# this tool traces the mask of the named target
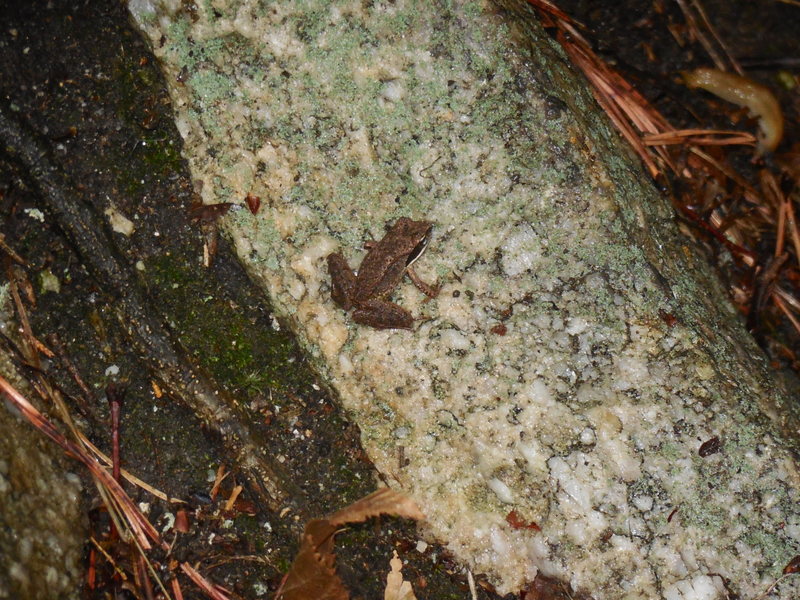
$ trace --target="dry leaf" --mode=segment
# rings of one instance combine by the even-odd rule
[[[418,520],[423,520],[425,516],[411,499],[404,495],[389,488],[382,488],[331,515],[327,519],[334,525],[361,522],[369,518],[385,514]]]
[[[226,202],[205,205],[199,202],[191,204],[188,212],[191,220],[196,223],[212,223],[227,213],[234,204]]]
[[[575,592],[568,583],[563,582],[555,578],[548,577],[539,572],[534,581],[529,584],[521,593],[521,600],[592,600],[591,596],[584,594]]]
[[[412,587],[410,582],[404,580],[401,572],[402,566],[402,562],[399,558],[395,550],[394,555],[390,561],[391,571],[387,577],[387,584],[385,589],[384,600],[416,600]]]
[[[783,574],[790,574],[797,573],[800,569],[800,555],[797,555],[786,565],[783,571]]]
[[[245,202],[248,208],[253,215],[256,215],[261,205],[261,201],[259,197],[252,194],[248,194],[245,199]]]
[[[388,488],[383,488],[323,519],[315,519],[308,522],[303,533],[300,549],[275,598],[282,600],[349,600],[350,596],[335,571],[335,555],[333,551],[333,538],[339,527],[347,523],[361,522],[371,517],[386,514],[422,520],[424,516],[413,501],[403,495]],[[399,600],[414,600],[413,592],[408,596],[393,596]],[[398,566],[397,571],[400,578],[399,591],[405,592]]]
[[[284,582],[275,597],[284,600],[349,600],[349,594],[336,574],[334,566],[335,556],[332,552],[333,548],[333,536],[337,529],[324,519],[314,519],[307,524],[303,535],[300,549]]]

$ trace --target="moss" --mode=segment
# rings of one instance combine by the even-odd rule
[[[268,389],[277,390],[285,389],[307,376],[302,369],[286,368],[294,361],[295,345],[286,333],[278,332],[268,327],[253,327],[256,320],[245,307],[234,306],[224,298],[206,293],[202,280],[197,278],[193,266],[166,254],[147,261],[147,270],[161,291],[159,295],[165,310],[170,316],[181,343],[215,378],[229,390],[253,396]]]
[[[110,168],[116,175],[119,188],[132,197],[140,195],[145,188],[145,176],[166,176],[182,170],[182,161],[179,142],[163,128],[173,128],[169,114],[169,106],[162,101],[160,77],[153,63],[140,64],[138,54],[126,53],[118,57],[113,69],[113,76],[109,82],[108,95],[116,98],[116,115],[131,130],[137,132],[139,138],[133,148],[121,147],[99,154],[107,157],[110,165],[130,163],[132,155],[142,161],[146,167],[122,169]],[[144,125],[149,121],[155,123],[153,127]],[[143,103],[142,98],[148,99]]]
[[[187,67],[194,66],[195,58],[191,51],[192,48],[190,32],[190,25],[189,20],[185,17],[175,19],[170,23],[167,29],[166,36],[170,42],[166,48],[167,52],[176,55],[178,67]]]
[[[143,159],[146,164],[150,166],[153,172],[162,175],[166,175],[178,171],[182,159],[178,145],[174,140],[170,140],[166,141],[153,139],[149,143],[146,137],[143,143],[146,150],[143,155]]]
[[[679,445],[669,442],[664,442],[659,449],[659,454],[664,458],[673,463],[676,460],[685,454]]]
[[[752,548],[756,548],[760,550],[762,559],[761,562],[762,568],[772,577],[777,577],[781,575],[781,570],[797,553],[797,549],[790,543],[785,538],[781,538],[772,533],[762,530],[758,524],[753,524],[749,530],[743,537],[744,541]]]

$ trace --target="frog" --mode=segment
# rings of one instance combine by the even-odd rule
[[[421,256],[428,244],[432,227],[430,222],[413,220],[407,217],[400,217],[390,228],[381,240],[366,244],[367,251],[356,274],[341,253],[332,253],[326,258],[331,281],[331,295],[334,302],[346,311],[353,309],[352,317],[355,322],[378,329],[413,329],[414,319],[410,312],[388,299],[406,273],[418,288],[431,298],[435,297],[438,290],[420,280],[409,267]]]

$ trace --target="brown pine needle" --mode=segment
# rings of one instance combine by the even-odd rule
[[[217,469],[214,483],[210,492],[210,498],[215,499],[219,492],[220,487],[225,478],[229,475],[229,472],[226,472],[226,468],[224,464],[221,464]]]
[[[173,578],[171,581],[171,586],[173,594],[176,600],[184,600],[184,598],[180,584],[177,578]]]
[[[180,568],[201,590],[214,600],[230,600],[230,597],[224,593],[216,586],[203,577],[197,570],[187,563],[181,563]]]
[[[231,511],[235,505],[236,501],[243,489],[243,485],[236,485],[233,489],[227,501],[226,502],[224,510]]]
[[[778,221],[777,232],[774,255],[776,257],[783,253],[785,234],[785,227],[786,215],[788,210],[786,202],[781,203],[778,215]]]
[[[775,304],[783,313],[786,317],[792,324],[798,334],[800,334],[800,322],[794,315],[786,306],[782,300],[779,294],[773,292],[771,296]]]
[[[89,540],[95,548],[106,560],[113,569],[116,574],[120,579],[124,581],[128,579],[127,575],[124,570],[119,567],[114,559],[102,546],[95,538],[94,536],[90,536]]]
[[[800,255],[800,232],[798,232],[797,222],[795,216],[795,214],[792,201],[786,202],[787,216],[787,220],[786,224],[790,232],[795,252],[795,260],[797,260]]]
[[[643,135],[644,144],[648,146],[683,144],[689,143],[699,145],[755,145],[757,140],[755,136],[750,133],[732,130],[682,129],[684,130],[673,130],[661,133]],[[725,137],[714,137],[716,136],[727,136]]]
[[[575,65],[580,68],[591,84],[593,95],[609,116],[620,133],[637,152],[652,177],[656,177],[662,172],[656,161],[656,158],[673,170],[677,168],[664,146],[653,146],[652,153],[642,139],[642,135],[651,134],[664,134],[674,129],[661,114],[652,107],[649,102],[622,77],[597,56],[591,49],[588,43],[577,31],[573,20],[547,0],[528,0],[529,3],[547,15],[552,21],[558,30],[556,38]]]
[[[718,70],[726,70],[726,65],[722,58],[697,23],[697,20],[693,12],[684,0],[675,0],[684,15],[684,18],[693,38],[697,40],[703,47]]]
[[[123,468],[121,474],[123,478],[132,484],[146,491],[152,495],[166,502],[177,504],[183,504],[187,503],[183,499],[169,497],[166,493],[154,487]],[[101,462],[110,467],[112,463],[111,458],[100,450],[81,432],[79,434],[82,442]]]
[[[800,314],[800,301],[794,296],[779,286],[775,286],[774,292],[796,313]]]
[[[709,154],[697,147],[690,146],[688,150],[718,170],[737,184],[750,196],[747,198],[755,204],[759,204],[762,199],[760,194],[744,179],[727,165],[713,158]]]
[[[75,443],[69,440],[40,412],[4,378],[0,375],[0,390],[17,410],[36,428],[64,449],[66,453],[86,466],[92,475],[109,493],[114,502],[122,511],[131,530],[139,544],[145,549],[153,548],[149,540],[161,544],[160,535],[142,514],[120,485],[111,475],[96,459]]]
[[[744,72],[734,55],[730,51],[727,45],[718,33],[708,17],[706,12],[700,0],[691,0],[692,5],[703,24],[712,36],[724,53],[729,63],[735,72],[743,76]]]

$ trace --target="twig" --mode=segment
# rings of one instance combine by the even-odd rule
[[[106,396],[110,407],[111,425],[112,457],[112,475],[116,481],[120,481],[120,453],[119,434],[121,411],[121,407],[125,394],[125,387],[121,385],[111,382],[106,387]]]
[[[722,50],[726,54],[727,59],[734,71],[743,76],[744,72],[735,57],[730,51],[728,47],[716,30],[716,29],[708,18],[707,14],[700,0],[691,0],[693,6],[706,28],[711,34]]]
[[[180,568],[197,586],[214,600],[230,600],[230,598],[207,580],[195,569],[186,563],[181,563]]]
[[[272,510],[279,511],[287,495],[300,495],[297,485],[265,451],[268,446],[261,434],[240,411],[233,399],[189,360],[183,348],[172,337],[133,273],[118,260],[105,224],[86,203],[62,169],[53,160],[49,146],[38,136],[9,107],[7,101],[0,101],[0,150],[20,166],[30,181],[31,186],[56,220],[61,229],[79,253],[90,273],[115,299],[116,316],[138,354],[144,358],[161,384],[193,410],[202,420],[225,440],[239,465],[246,473],[259,500]]]
[[[94,477],[106,488],[116,505],[125,509],[124,514],[133,534],[144,549],[152,548],[151,541],[162,544],[159,534],[141,513],[135,504],[108,472],[90,455],[81,447],[67,439],[40,412],[0,374],[0,390],[7,398],[36,428],[65,450],[68,454],[86,466]]]
[[[699,41],[708,54],[712,61],[718,69],[723,71],[727,70],[725,63],[722,58],[705,35],[698,25],[694,14],[684,0],[675,0],[684,15],[686,22],[695,38]]]
[[[13,250],[5,241],[5,236],[2,234],[0,234],[0,248],[13,260],[19,264],[23,266],[27,266],[26,261]]]

